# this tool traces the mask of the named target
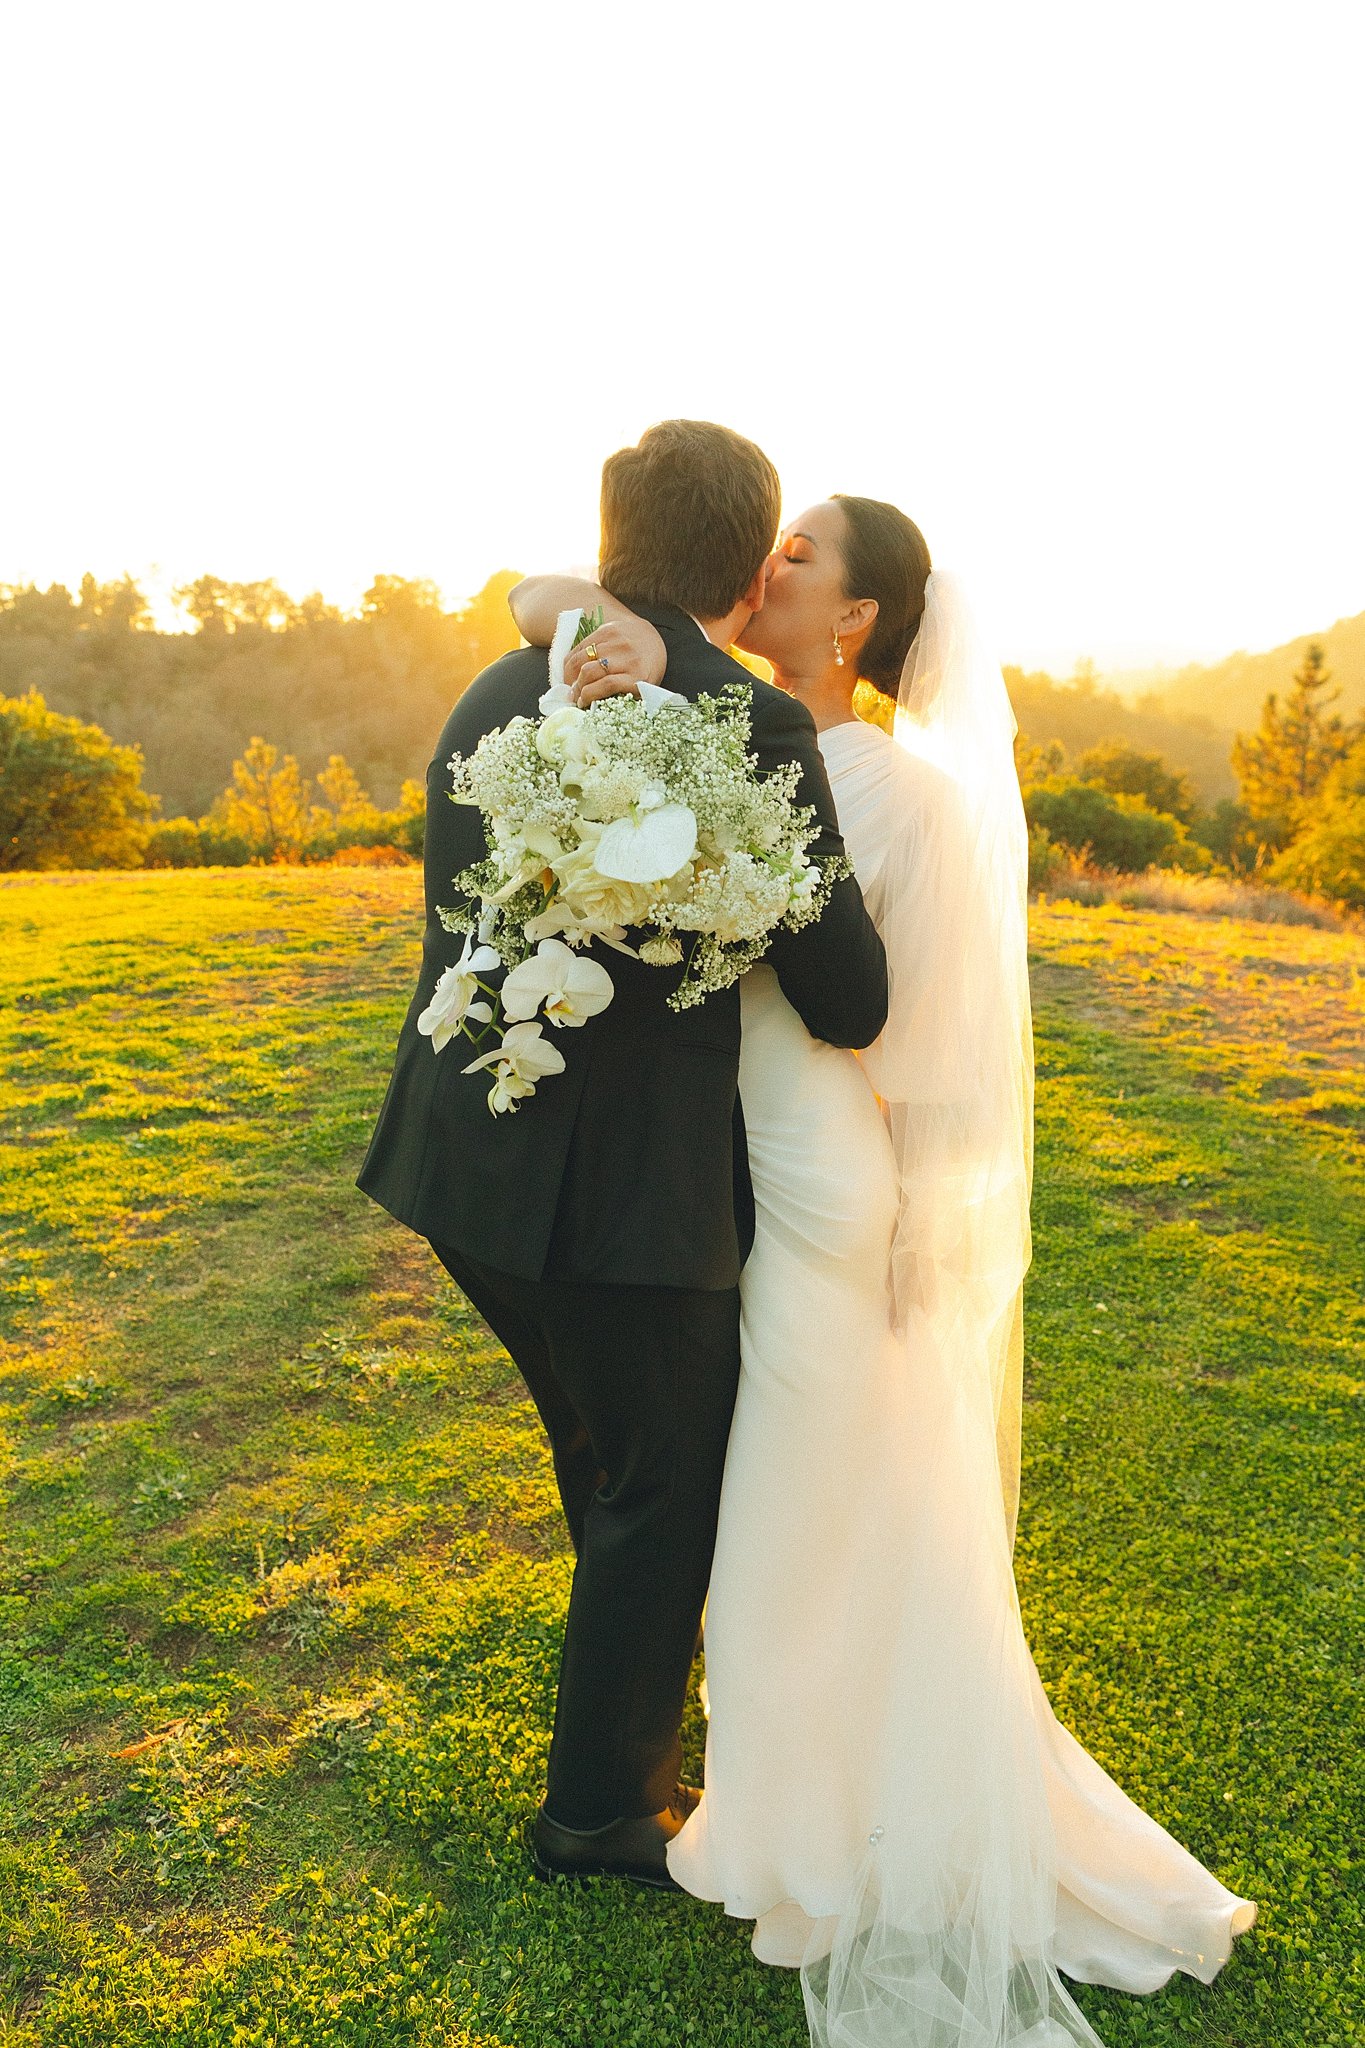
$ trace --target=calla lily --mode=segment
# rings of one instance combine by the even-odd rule
[[[486,1023],[493,1016],[491,1006],[477,996],[478,977],[501,966],[500,955],[489,945],[474,947],[467,939],[460,961],[443,972],[436,985],[430,1001],[417,1020],[418,1032],[431,1038],[434,1052],[439,1053],[460,1030],[466,1018]]]
[[[697,846],[697,817],[687,805],[664,804],[639,816],[617,819],[605,828],[594,852],[594,862],[599,873],[611,879],[642,885],[669,880],[690,860]]]
[[[503,984],[502,998],[505,1015],[514,1019],[530,1019],[543,1004],[547,1020],[554,1025],[577,1027],[606,1008],[615,993],[609,972],[597,962],[581,957],[562,941],[549,936],[540,942],[536,955],[511,971]]]

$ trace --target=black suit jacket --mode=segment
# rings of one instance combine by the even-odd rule
[[[359,1186],[409,1227],[485,1265],[534,1281],[547,1272],[585,1282],[718,1289],[734,1285],[752,1243],[753,1211],[737,1086],[741,1020],[737,986],[679,1014],[666,1005],[681,973],[602,952],[616,990],[608,1009],[582,1026],[552,1032],[567,1065],[512,1112],[494,1118],[486,1104],[491,1075],[461,1072],[475,1050],[459,1036],[437,1054],[415,1026],[443,970],[457,959],[463,941],[442,926],[436,911],[456,901],[451,878],[486,855],[478,808],[450,802],[448,761],[518,713],[534,718],[548,678],[545,649],[523,649],[501,658],[468,686],[441,733],[427,776],[425,943],[418,984],[402,1028],[386,1098],[359,1179]],[[820,920],[800,931],[777,934],[768,956],[787,997],[814,1036],[847,1047],[869,1045],[886,1020],[886,957],[854,879],[838,883]],[[753,691],[751,750],[765,773],[795,759],[802,771],[796,801],[814,806],[821,832],[809,851],[817,863],[844,849],[810,713],[710,644],[686,613],[642,608],[668,645],[667,686],[692,699],[739,679]]]

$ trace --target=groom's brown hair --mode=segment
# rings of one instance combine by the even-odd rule
[[[622,602],[674,606],[705,620],[724,618],[748,588],[774,545],[780,517],[780,484],[774,466],[756,445],[726,427],[702,421],[668,420],[649,428],[637,445],[609,456],[602,473],[599,581]]]

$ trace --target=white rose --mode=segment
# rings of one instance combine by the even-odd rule
[[[567,702],[552,710],[542,719],[535,736],[535,747],[542,758],[553,764],[562,763],[567,757],[568,737],[586,717],[585,711]]]
[[[553,710],[544,718],[536,732],[535,745],[542,758],[554,766],[574,768],[596,763],[600,758],[600,750],[592,730],[588,711],[572,705],[564,705]]]
[[[559,896],[564,900],[572,922],[590,926],[635,924],[641,920],[650,905],[650,895],[645,888],[604,875],[597,866],[595,854],[605,829],[584,822],[579,825],[580,843],[551,864],[556,879]]]

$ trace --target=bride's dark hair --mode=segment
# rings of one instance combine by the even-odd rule
[[[929,549],[918,527],[894,505],[873,499],[836,493],[833,500],[842,508],[847,528],[843,548],[845,594],[852,600],[873,597],[879,606],[875,623],[858,656],[859,675],[893,700],[897,695],[904,663],[917,633],[925,603],[925,586],[932,567]]]

